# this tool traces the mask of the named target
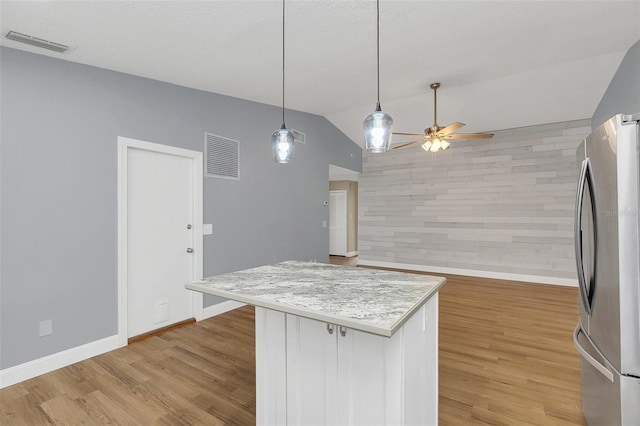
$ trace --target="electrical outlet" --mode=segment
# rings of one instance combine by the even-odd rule
[[[39,324],[39,336],[42,337],[53,334],[52,319],[48,319],[48,320],[41,321]]]

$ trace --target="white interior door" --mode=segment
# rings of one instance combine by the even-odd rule
[[[346,256],[347,250],[347,191],[341,190],[330,191],[329,211],[330,255]]]
[[[194,279],[194,242],[195,221],[194,206],[195,189],[194,180],[195,159],[163,152],[127,147],[127,263],[126,279],[127,285],[127,337],[135,336],[185,320],[193,317],[193,294],[184,287],[186,282]]]

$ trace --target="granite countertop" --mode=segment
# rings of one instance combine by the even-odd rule
[[[298,261],[288,261],[211,277],[186,283],[188,289],[262,307],[389,337],[417,310],[446,282],[445,278],[432,276]]]

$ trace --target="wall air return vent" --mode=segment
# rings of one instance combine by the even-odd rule
[[[205,160],[205,176],[209,177],[226,179],[239,180],[239,141],[233,140],[205,132],[204,162]]]
[[[14,31],[9,31],[5,36],[7,39],[23,43],[42,48],[60,53],[63,53],[69,50],[71,48],[69,46],[47,40],[24,34]]]
[[[293,132],[294,139],[294,143],[299,143],[306,144],[306,137],[305,133],[303,133],[297,130],[293,129],[291,129],[292,134]]]

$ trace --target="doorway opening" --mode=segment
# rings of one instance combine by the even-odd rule
[[[330,179],[329,186],[330,193],[329,202],[329,252],[330,256],[341,256],[347,258],[357,258],[358,254],[358,178],[360,173],[332,165],[329,165],[329,172]],[[331,263],[336,262],[332,259]]]

